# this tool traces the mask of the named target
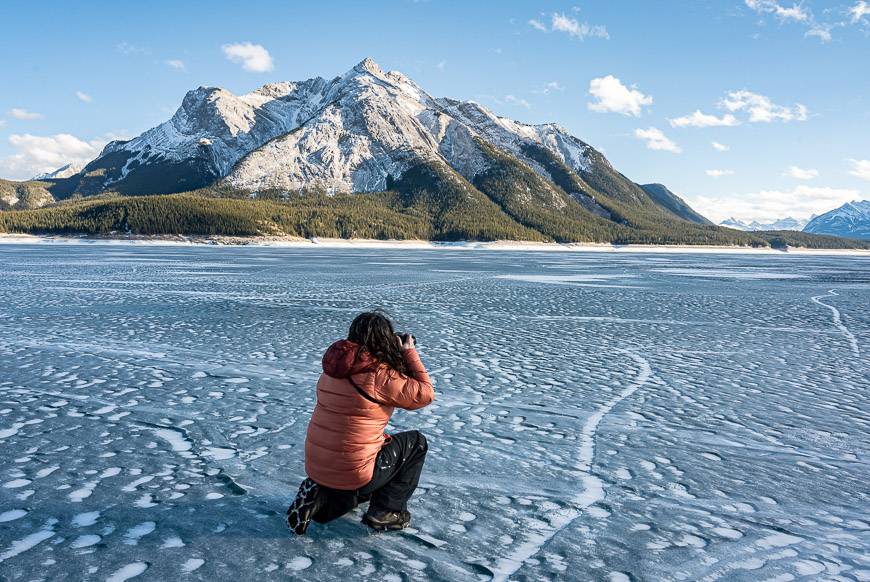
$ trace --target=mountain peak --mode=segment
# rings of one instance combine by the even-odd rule
[[[826,234],[851,238],[870,240],[870,201],[855,200],[845,203],[839,207],[812,219],[803,231],[817,234]]]
[[[353,68],[353,70],[359,73],[370,73],[376,75],[383,75],[384,71],[380,67],[372,58],[366,57]]]
[[[37,180],[58,179],[67,178],[76,174],[82,170],[82,166],[77,164],[68,163],[52,171],[40,174],[32,178],[32,180]]]

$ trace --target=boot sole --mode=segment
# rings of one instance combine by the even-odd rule
[[[399,531],[407,528],[410,526],[410,522],[401,524],[396,524],[392,523],[388,524],[384,524],[371,521],[365,518],[361,521],[367,526],[373,530],[382,532],[385,531]]]

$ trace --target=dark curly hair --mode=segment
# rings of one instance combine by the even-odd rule
[[[353,321],[350,327],[347,339],[362,346],[378,360],[386,364],[401,373],[406,374],[407,369],[401,352],[401,348],[396,336],[392,322],[385,313],[378,311],[360,313]]]

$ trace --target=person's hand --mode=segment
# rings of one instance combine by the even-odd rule
[[[404,350],[415,348],[415,340],[413,335],[409,333],[404,334],[397,334],[397,340],[399,341],[401,349]]]

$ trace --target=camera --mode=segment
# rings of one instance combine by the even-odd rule
[[[416,346],[416,339],[414,335],[409,333],[398,333],[396,334],[402,342],[403,343],[407,342],[408,339],[410,339],[413,345]]]

